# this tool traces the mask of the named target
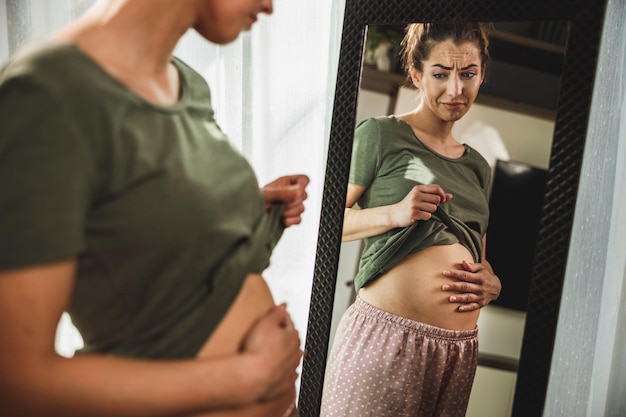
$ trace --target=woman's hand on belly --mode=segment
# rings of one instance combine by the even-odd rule
[[[258,356],[258,373],[261,385],[266,388],[261,395],[261,400],[269,400],[293,388],[298,375],[296,371],[302,356],[299,336],[286,310],[286,306],[282,304],[274,308],[257,322],[245,338],[242,345],[242,353]]]
[[[303,353],[300,347],[300,338],[290,318],[285,305],[276,306],[266,282],[260,274],[250,274],[246,279],[237,297],[216,329],[197,355],[198,359],[241,358],[247,364],[241,373],[241,390],[246,392],[246,396],[253,398],[253,402],[249,405],[219,410],[202,414],[203,417],[279,417],[295,400],[295,382],[298,375],[296,371]]]
[[[459,304],[458,311],[463,312],[469,312],[477,310],[485,306],[498,297],[501,290],[501,284],[499,278],[490,270],[491,268],[481,263],[470,263],[466,261],[461,262],[462,269],[451,269],[443,271],[444,276],[453,278],[457,281],[444,284],[441,288],[445,291],[454,292],[449,298],[450,303],[455,303]]]
[[[435,245],[409,255],[387,272],[360,290],[359,295],[364,301],[387,312],[427,324],[447,329],[458,330],[470,330],[476,327],[479,311],[475,310],[473,314],[466,312],[460,313],[458,306],[450,302],[448,293],[441,290],[445,286],[457,285],[457,279],[443,274],[443,270],[463,270],[459,260],[472,256],[465,247],[457,243],[450,245]]]

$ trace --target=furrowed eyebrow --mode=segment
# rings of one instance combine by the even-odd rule
[[[435,64],[431,65],[434,67],[438,67],[442,69],[447,70],[449,71],[453,69],[452,67],[448,67],[441,64]],[[479,66],[475,64],[471,64],[467,66],[462,68],[461,67],[461,71],[464,71],[469,69],[478,67]]]

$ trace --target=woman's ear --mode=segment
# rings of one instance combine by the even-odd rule
[[[420,89],[421,77],[421,73],[413,66],[411,66],[409,70],[410,76],[413,84],[419,91]]]

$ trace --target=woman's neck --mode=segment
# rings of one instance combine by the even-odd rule
[[[149,76],[161,74],[166,70],[175,47],[181,37],[193,24],[193,15],[186,5],[187,1],[156,0],[100,0],[82,16],[73,23],[54,35],[54,39],[75,43],[86,53],[98,61],[117,68],[122,71],[127,70]]]
[[[443,142],[454,140],[452,136],[452,129],[454,125],[454,122],[446,122],[437,117],[430,111],[423,107],[419,107],[412,112],[405,114],[403,117],[412,128],[419,131],[435,140]]]
[[[171,63],[172,53],[181,36],[193,25],[194,14],[189,1],[153,0],[100,0],[80,18],[54,35],[52,39],[73,43],[100,65],[104,70],[123,84],[130,90],[149,101],[163,105],[172,105],[180,99],[180,81],[176,69]]]
[[[465,151],[465,147],[454,138],[452,134],[452,129],[455,123],[443,121],[422,107],[418,107],[415,111],[401,115],[402,119],[412,128],[416,136],[425,144],[429,147],[442,155],[452,158],[457,158],[463,155]]]

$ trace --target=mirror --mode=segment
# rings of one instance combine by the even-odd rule
[[[482,311],[478,322],[480,347],[477,371],[467,413],[468,417],[505,417],[510,413],[523,332],[530,279],[552,141],[560,80],[565,52],[565,42],[569,28],[569,21],[532,21],[528,22],[483,22],[490,35],[490,60],[487,71],[488,75],[474,104],[468,113],[455,123],[453,133],[457,139],[479,151],[492,167],[493,185],[491,195],[487,258],[502,281],[503,290],[498,299]],[[356,114],[357,123],[367,118],[389,114],[405,114],[414,110],[418,97],[414,86],[408,83],[399,61],[400,41],[404,34],[405,25],[368,25],[367,30]],[[333,345],[337,325],[342,315],[355,298],[353,278],[356,274],[363,243],[359,240],[341,244],[329,345]]]
[[[572,5],[568,2],[514,1],[509,2],[485,1],[431,1],[383,0],[364,3],[358,0],[347,0],[330,139],[316,262],[305,348],[307,352],[303,364],[299,403],[300,414],[304,417],[318,417],[333,314],[338,267],[342,249],[341,240],[342,221],[360,84],[365,82],[365,71],[362,67],[366,29],[372,25],[402,25],[415,21],[442,21],[457,20],[497,22],[561,21],[569,24],[563,68],[555,115],[554,132],[545,181],[545,191],[539,219],[539,231],[534,252],[522,344],[512,412],[513,416],[541,415],[545,399],[568,247],[579,177],[604,8],[604,2]],[[486,92],[482,88],[479,98]]]

